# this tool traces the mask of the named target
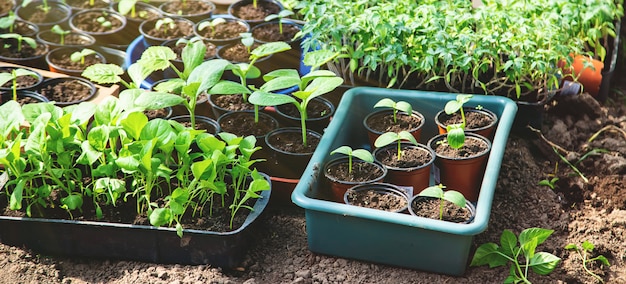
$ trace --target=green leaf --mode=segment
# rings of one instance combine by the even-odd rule
[[[140,112],[131,113],[123,120],[121,122],[123,128],[133,139],[138,140],[140,136],[141,132],[144,127],[148,122],[148,118],[144,113]]]
[[[170,48],[166,46],[150,46],[142,53],[141,58],[136,62],[151,71],[164,70],[170,67],[170,61],[176,59],[177,57],[176,53]]]
[[[374,162],[374,158],[372,154],[368,151],[364,149],[357,149],[352,152],[352,154],[353,156],[362,160],[369,163],[373,163]]]
[[[487,265],[491,268],[502,266],[507,264],[509,260],[498,252],[498,246],[494,243],[485,243],[477,248],[476,252],[475,252],[471,262],[469,266],[476,266]]]
[[[198,88],[196,92],[196,96],[209,89],[219,82],[226,67],[231,65],[231,63],[225,60],[221,59],[214,59],[212,60],[206,61],[201,64],[192,71],[187,80],[187,84],[196,82],[200,82],[200,86]]]
[[[124,74],[124,70],[120,66],[113,64],[105,64],[99,63],[97,64],[91,65],[85,68],[81,75],[86,78],[99,84],[114,84],[118,83],[122,80],[120,75]],[[130,74],[130,67],[129,72]]]
[[[173,218],[173,214],[169,208],[157,208],[152,211],[152,212],[149,217],[150,223],[152,225],[158,227],[165,225],[170,223]]]
[[[443,199],[444,199],[451,202],[457,206],[461,208],[465,208],[466,204],[466,200],[462,193],[459,192],[454,190],[447,190],[444,194]]]
[[[341,53],[332,51],[325,49],[318,49],[320,50],[309,51],[305,53],[303,61],[304,64],[313,68],[314,69],[318,68],[323,65],[337,57]]]
[[[19,210],[22,208],[23,190],[27,179],[21,179],[17,184],[11,194],[9,204],[9,208],[12,210]]]
[[[451,147],[455,149],[460,149],[464,144],[466,138],[464,130],[462,124],[454,124],[452,125],[448,125],[446,126],[447,132],[446,138],[449,145]]]
[[[595,247],[592,243],[587,240],[585,240],[582,244],[582,248],[587,251],[590,252],[592,252],[593,251]]]
[[[500,238],[500,244],[501,248],[500,249],[502,253],[512,258],[514,258],[517,253],[516,251],[518,250],[517,243],[518,242],[517,238],[515,234],[509,230],[504,230]]]
[[[68,196],[63,198],[61,198],[61,202],[66,210],[73,210],[78,209],[82,207],[83,201],[82,195],[81,195],[77,193],[73,193]]]
[[[290,45],[284,42],[280,41],[276,42],[271,42],[265,43],[259,46],[253,50],[251,52],[251,57],[261,58],[264,57],[277,53],[289,50],[292,49]]]
[[[247,100],[254,105],[263,106],[275,106],[289,103],[293,103],[298,102],[294,98],[288,95],[278,94],[260,91],[254,91]]]
[[[208,94],[221,95],[246,94],[250,94],[252,92],[248,88],[238,83],[231,81],[221,81],[217,83],[207,91]]]
[[[540,275],[546,275],[552,272],[556,267],[560,261],[560,258],[552,254],[545,252],[537,252],[530,260],[529,265],[534,272]]]
[[[444,196],[443,187],[444,186],[438,185],[433,185],[435,186],[430,186],[421,191],[418,195],[418,196],[422,196],[435,198],[440,199]]]
[[[295,86],[297,86],[301,81],[299,77],[277,77],[262,85],[260,89],[263,91],[267,92],[271,92],[273,91],[286,89]]]

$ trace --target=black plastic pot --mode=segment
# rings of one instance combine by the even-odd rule
[[[241,19],[245,21],[252,27],[258,24],[264,23],[266,21],[263,19],[253,19],[244,17],[238,13],[241,7],[253,3],[253,0],[241,0],[231,4],[228,9],[228,14],[233,17]],[[279,2],[274,0],[257,0],[257,7],[262,6],[258,8],[263,10],[268,11],[268,15],[273,14],[277,14],[284,9],[283,5]]]
[[[28,98],[30,101],[27,103],[33,103],[46,102],[50,101],[48,99],[33,91],[25,90],[27,91],[21,91],[17,92],[17,95],[18,101],[23,98]],[[12,92],[8,91],[6,92],[0,92],[0,104],[3,104],[8,101],[13,99],[13,95]]]
[[[148,20],[141,23],[139,27],[139,30],[147,44],[147,46],[158,46],[169,40],[183,38],[193,35],[193,28],[194,24],[192,21],[182,18],[174,18],[176,25],[181,25],[189,27],[189,33],[185,34],[181,34],[180,36],[174,36],[166,38],[162,38],[153,36],[147,33],[154,28],[157,23],[158,19]]]
[[[143,21],[160,18],[162,15],[160,11],[157,7],[150,4],[138,0],[135,4],[136,13],[134,18],[130,12],[122,15],[126,18],[126,25],[120,35],[123,40],[120,45],[114,46],[110,46],[116,48],[123,49],[127,48],[129,43],[134,39],[141,35],[139,27]],[[118,1],[115,1],[111,6],[112,10],[119,12],[118,5]]]
[[[92,36],[88,34],[81,32],[75,31],[71,31],[69,34],[65,35],[65,40],[64,44],[60,44],[60,35],[59,35],[49,30],[38,32],[36,36],[38,40],[48,45],[52,48],[67,47],[90,47],[96,43],[96,39]],[[73,38],[75,43],[68,43],[68,38]]]
[[[265,172],[272,176],[292,179],[300,177],[304,171],[308,163],[312,156],[313,152],[307,153],[293,153],[282,150],[276,146],[273,142],[277,136],[283,133],[295,133],[300,136],[302,132],[301,128],[291,127],[282,127],[272,131],[265,136],[265,142],[269,149],[270,159],[263,165],[268,168]],[[321,138],[321,134],[307,129],[307,136],[309,136]]]
[[[171,5],[177,2],[182,2],[180,1],[166,1],[159,6],[159,10],[164,16],[172,18],[177,17],[181,17],[189,20],[195,23],[200,21],[211,17],[216,8],[215,4],[210,1],[204,0],[187,0],[185,5],[189,5],[193,7],[200,4],[200,2],[210,5],[213,8],[209,11],[193,12],[194,13],[182,14],[176,13],[171,11]]]
[[[392,184],[384,183],[369,183],[355,186],[347,190],[344,195],[344,200],[345,204],[357,206],[357,205],[352,203],[351,196],[355,193],[359,193],[367,191],[373,191],[378,194],[390,194],[396,196],[400,199],[404,201],[404,206],[399,209],[393,210],[390,208],[384,211],[388,211],[397,213],[401,213],[406,211],[408,207],[409,201],[407,196],[405,192],[397,186]],[[367,205],[376,204],[377,203],[373,200],[371,200],[372,202]]]
[[[126,18],[121,14],[110,9],[86,9],[72,15],[69,21],[69,26],[73,29],[90,35],[96,39],[96,43],[101,46],[128,44],[128,42],[123,32],[127,25]],[[84,17],[88,14],[94,18],[94,23],[96,23],[96,19],[104,15],[112,20],[111,21],[121,22],[121,26],[104,31],[92,31],[84,30],[78,27],[77,18],[80,17]]]
[[[214,134],[218,134],[221,130],[217,121],[211,118],[203,116],[197,115],[195,116],[196,124],[202,124],[204,127],[198,129],[202,129],[207,131],[207,133]],[[169,119],[182,123],[190,122],[190,116],[188,115],[181,115],[179,116],[172,117]]]
[[[59,25],[64,28],[68,28],[68,21],[72,13],[71,7],[61,1],[51,0],[47,0],[47,3],[50,8],[49,12],[45,12],[46,16],[41,22],[35,22],[32,20],[32,16],[43,12],[40,8],[44,1],[34,1],[25,6],[19,5],[15,10],[16,15],[21,19],[37,25],[40,31],[48,30],[55,25]]]
[[[33,90],[37,89],[42,82],[44,81],[44,77],[38,72],[32,68],[24,67],[2,66],[0,66],[0,70],[4,72],[10,72],[15,69],[22,68],[22,69],[26,69],[36,74],[36,82],[33,84],[26,86],[17,86],[16,90],[18,91]],[[12,83],[10,80],[10,86],[8,87],[4,87],[0,85],[0,91],[4,92],[11,91],[12,91]]]
[[[25,37],[35,37],[36,35],[39,31],[39,27],[36,25],[32,23],[23,20],[17,19],[16,19],[13,26],[13,29],[9,28],[5,29],[0,29],[0,34],[11,33],[16,33],[21,35]]]
[[[432,197],[420,196],[416,195],[411,198],[410,197],[408,209],[410,214],[414,216],[420,216],[418,212],[416,212],[413,206],[414,204],[423,201],[421,200],[436,199]],[[474,205],[470,202],[468,201],[466,204],[465,208],[469,211],[470,215],[471,215],[469,219],[463,222],[457,222],[459,223],[468,224],[472,222],[473,221],[476,214],[476,209]],[[446,221],[445,218],[444,221]]]
[[[92,99],[96,95],[97,89],[94,84],[90,81],[84,78],[75,76],[70,76],[68,77],[63,77],[49,78],[44,81],[39,87],[39,93],[43,96],[47,98],[48,100],[53,101],[53,98],[46,96],[46,94],[43,90],[50,86],[52,86],[68,81],[77,81],[84,86],[90,90],[88,96],[84,97],[79,100],[67,101],[55,101],[55,105],[63,107],[64,106],[75,104]],[[64,94],[68,92],[65,90]]]
[[[250,31],[250,26],[245,21],[231,17],[227,15],[214,15],[213,17],[205,19],[196,23],[194,26],[194,33],[195,35],[207,40],[218,46],[222,46],[234,43],[240,42],[242,36],[238,35],[235,37],[229,38],[215,37],[211,36],[211,31],[210,26],[202,30],[199,29],[200,25],[205,22],[209,22],[214,20],[217,18],[223,18],[226,22],[231,24],[234,23],[241,27],[241,31],[245,33]]]
[[[285,68],[289,68],[293,69],[300,70],[300,66],[302,61],[302,49],[301,45],[302,41],[302,38],[292,39],[294,38],[284,39],[281,38],[275,41],[282,41],[290,45],[291,49],[283,52],[277,53],[273,55],[273,60],[280,63]],[[278,21],[271,22],[267,22],[258,24],[251,28],[251,32],[256,41],[262,44],[264,43],[271,42],[262,40],[256,37],[255,32],[256,31],[265,27],[273,26],[274,25],[278,26]],[[302,26],[294,22],[286,20],[282,20],[283,30],[287,27],[291,26],[296,28],[301,31]]]
[[[46,61],[48,64],[48,69],[53,72],[64,74],[71,76],[80,77],[84,69],[88,67],[86,64],[79,69],[74,69],[70,67],[58,65],[55,60],[65,57],[70,57],[71,54],[78,51],[80,51],[84,48],[78,47],[60,47],[53,50],[46,55]],[[107,63],[106,59],[103,55],[98,52],[94,50],[95,54],[89,55],[94,57],[98,59],[102,63]]]
[[[36,49],[32,49],[29,45],[22,45],[22,49],[30,49],[29,53],[34,55],[27,56],[13,57],[13,54],[17,54],[17,48],[18,44],[16,40],[12,39],[0,39],[0,46],[3,48],[0,48],[0,61],[7,62],[23,66],[45,70],[49,69],[45,59],[46,54],[50,51],[49,46],[43,42],[37,41]]]
[[[315,97],[309,103],[309,109],[312,104],[321,104],[327,107],[329,111],[323,115],[318,117],[310,117],[306,119],[306,127],[311,129],[319,133],[323,133],[325,128],[327,127],[335,111],[335,107],[331,101],[322,97]],[[287,114],[287,109],[288,111],[290,107],[292,110],[296,107],[292,104],[283,104],[275,107],[277,113],[281,119],[281,122],[288,126],[299,127],[301,126],[301,120],[299,114],[298,117]]]

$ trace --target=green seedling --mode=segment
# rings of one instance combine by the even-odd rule
[[[214,37],[217,30],[216,29],[217,26],[221,24],[226,23],[226,20],[227,19],[219,17],[221,18],[216,18],[210,21],[204,21],[198,24],[198,30],[201,31],[208,27],[211,29],[211,37]]]
[[[372,154],[368,151],[364,149],[357,149],[353,150],[351,147],[347,146],[341,146],[330,153],[331,155],[336,154],[343,154],[348,156],[348,159],[349,173],[352,173],[353,167],[352,168],[353,162],[353,157],[355,157],[364,161],[368,163],[372,163],[374,162],[374,158]]]
[[[136,18],[138,13],[137,14],[136,3],[142,0],[119,0],[118,5],[118,12],[123,15],[128,15],[129,13],[131,18]],[[149,0],[143,0],[143,3],[144,2],[148,4]],[[145,15],[139,15],[139,17],[145,17]],[[146,11],[141,11],[144,12]]]
[[[50,9],[50,7],[47,0],[42,0],[42,5],[41,5],[37,7],[47,13]],[[23,0],[22,3],[22,7],[25,7],[29,5],[33,0]]]
[[[400,160],[402,155],[401,146],[402,141],[408,141],[415,145],[419,144],[413,135],[407,131],[402,131],[398,133],[392,132],[387,132],[382,134],[375,140],[374,145],[377,148],[383,147],[395,142],[397,143],[397,160]]]
[[[278,18],[279,32],[281,35],[283,32],[283,23],[282,19],[290,16],[294,14],[294,12],[286,9],[281,11],[277,14],[268,15],[264,20],[267,22],[271,21]]]
[[[581,259],[584,270],[589,274],[600,282],[604,284],[604,280],[598,275],[590,270],[586,265],[591,262],[598,261],[602,264],[608,267],[610,264],[608,260],[605,256],[601,255],[597,256],[598,257],[590,258],[593,253],[595,246],[589,241],[585,240],[580,247],[578,245],[571,243],[563,247],[568,250],[573,250],[577,252]]]
[[[73,62],[79,62],[81,66],[85,64],[85,57],[96,53],[95,51],[91,49],[86,48],[79,51],[73,52],[70,56],[70,60]]]
[[[22,51],[23,43],[24,42],[30,46],[31,48],[36,49],[37,47],[37,43],[35,39],[29,37],[25,37],[19,34],[11,33],[7,34],[0,34],[0,38],[7,39],[13,39],[17,40],[17,52],[21,52]],[[11,44],[7,44],[5,43],[3,48],[7,48],[11,46]]]
[[[254,43],[254,39],[252,35],[252,33],[240,33],[241,38],[241,42],[247,49],[248,53],[251,53],[251,49]]]
[[[8,15],[4,17],[0,18],[0,29],[8,29],[9,34],[14,32],[15,25],[15,21],[17,20],[17,17],[13,11],[9,11]]]
[[[39,77],[38,76],[35,72],[25,69],[21,68],[15,68],[17,69],[12,69],[10,73],[6,72],[0,73],[0,86],[2,86],[7,83],[7,82],[12,81],[12,96],[14,101],[18,100],[17,99],[17,78],[23,76],[31,76],[35,78]]]
[[[167,18],[163,18],[156,21],[154,28],[158,30],[162,30],[164,33],[168,33],[168,31],[174,29],[176,26],[175,20],[171,18],[165,17]]]
[[[374,108],[381,107],[387,107],[392,109],[393,111],[393,117],[394,123],[397,123],[397,115],[398,111],[402,111],[408,114],[412,114],[412,107],[409,103],[404,101],[400,101],[396,102],[388,98],[383,98],[374,105]]]
[[[474,95],[465,95],[461,94],[456,96],[456,99],[447,102],[444,108],[446,114],[450,115],[459,111],[461,115],[462,121],[460,124],[446,125],[447,133],[447,140],[451,148],[458,149],[464,146],[465,140],[465,134],[464,130],[466,125],[466,120],[463,108],[463,105],[471,99]]]
[[[101,16],[97,18],[96,21],[97,22],[102,26],[106,28],[110,28],[112,25],[112,23],[108,20],[107,20],[105,16]]]
[[[440,215],[439,219],[442,220],[443,218],[444,205],[444,201],[448,201],[452,203],[461,208],[464,208],[466,205],[466,200],[463,194],[459,192],[454,190],[450,190],[444,191],[445,186],[438,184],[440,185],[431,186],[425,189],[418,194],[418,196],[432,197],[440,200]]]
[[[60,44],[63,45],[64,45],[65,36],[70,33],[71,33],[71,30],[66,30],[62,29],[59,25],[55,25],[51,28],[51,32],[52,32],[59,35],[60,37]]]
[[[519,236],[519,245],[518,239],[512,231],[508,230],[504,230],[500,238],[500,245],[493,243],[486,243],[479,246],[475,253],[471,262],[470,266],[476,266],[487,265],[491,268],[502,266],[511,263],[511,267],[509,271],[509,275],[504,281],[504,283],[531,283],[528,279],[529,268],[535,273],[541,275],[546,275],[552,272],[556,267],[561,259],[553,254],[546,252],[536,252],[536,247],[542,243],[555,231],[541,228],[530,228],[522,231]],[[520,263],[520,257],[524,258]]]
[[[556,183],[559,179],[558,177],[554,177],[550,179],[546,179],[539,181],[538,185],[544,186],[548,186],[550,189],[554,190],[555,188]]]

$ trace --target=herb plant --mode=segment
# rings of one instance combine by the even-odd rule
[[[394,123],[397,123],[397,115],[398,111],[402,111],[408,114],[412,114],[412,107],[409,103],[404,101],[400,101],[396,102],[388,98],[383,98],[374,105],[374,108],[381,107],[387,107],[392,109],[393,111],[393,117]]]
[[[23,76],[30,76],[36,78],[37,78],[38,75],[36,73],[24,68],[14,68],[16,69],[12,69],[10,73],[8,72],[4,72],[0,73],[0,86],[2,86],[8,82],[10,81],[12,82],[11,89],[12,87],[12,92],[13,100],[16,101],[17,99],[17,89],[18,85],[17,82],[17,78]]]
[[[592,262],[597,261],[606,266],[611,266],[608,260],[605,256],[601,255],[591,258],[591,256],[595,247],[594,244],[586,240],[579,247],[578,245],[571,243],[563,247],[568,250],[572,250],[577,252],[577,253],[581,259],[583,268],[586,272],[599,281],[599,282],[604,283],[604,280],[598,275],[587,268],[587,264]]]
[[[502,266],[511,263],[511,267],[509,275],[504,281],[504,283],[530,283],[528,276],[529,269],[540,275],[546,275],[553,271],[560,261],[560,258],[548,252],[536,252],[537,246],[543,243],[553,232],[553,230],[538,228],[530,228],[522,231],[519,236],[519,245],[518,239],[515,234],[508,230],[504,230],[500,239],[500,245],[493,243],[486,243],[479,246],[474,255],[470,265],[475,266],[487,265],[491,268]],[[522,256],[522,261],[519,260]]]
[[[349,146],[342,146],[329,153],[332,155],[337,153],[346,155],[348,157],[348,161],[349,173],[352,173],[353,157],[360,159],[365,162],[370,163],[374,162],[374,158],[372,154],[367,150],[363,149],[354,149],[354,150]]]
[[[408,141],[416,146],[418,143],[413,135],[407,131],[402,131],[398,133],[394,132],[387,132],[380,135],[374,142],[374,146],[378,148],[386,146],[394,142],[398,143],[397,144],[397,160],[400,160],[402,155],[401,146],[402,141]]]
[[[93,50],[88,48],[86,48],[79,51],[73,52],[70,56],[70,60],[73,62],[79,62],[82,67],[85,63],[85,57],[97,53]]]
[[[439,219],[442,220],[443,218],[444,201],[448,201],[452,203],[461,208],[464,208],[466,205],[466,200],[462,193],[454,190],[448,190],[444,191],[445,186],[439,185],[431,186],[425,189],[418,194],[418,196],[432,197],[440,200],[440,214]]]

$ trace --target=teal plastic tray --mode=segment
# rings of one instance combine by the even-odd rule
[[[320,172],[325,162],[333,158],[329,153],[341,145],[348,145],[354,148],[369,148],[366,131],[362,123],[363,118],[374,110],[373,105],[382,98],[390,98],[396,101],[403,100],[411,103],[414,109],[422,113],[426,119],[420,142],[425,143],[438,132],[433,118],[437,112],[443,109],[446,102],[455,98],[456,94],[437,92],[401,90],[365,87],[357,87],[346,92],[341,99],[335,114],[292,195],[292,202],[305,209],[308,246],[312,252],[451,275],[463,275],[467,266],[473,236],[482,232],[487,228],[497,179],[508,136],[517,110],[516,104],[506,97],[475,95],[467,105],[472,106],[480,105],[498,114],[499,120],[476,207],[476,216],[471,224],[458,224],[431,219],[347,205],[325,200],[331,189],[323,182],[323,176]]]

